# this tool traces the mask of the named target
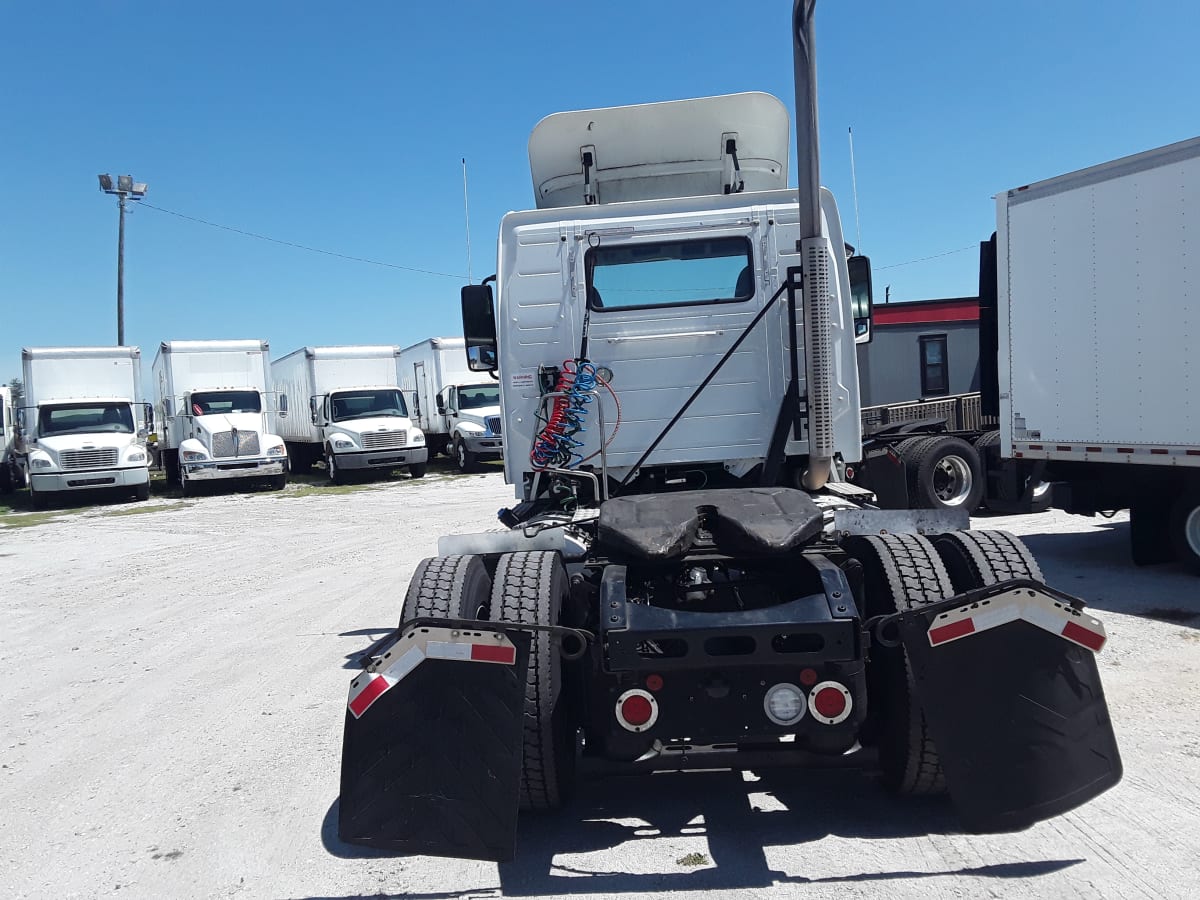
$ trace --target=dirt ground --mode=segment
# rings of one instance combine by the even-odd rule
[[[855,771],[706,773],[585,781],[569,810],[522,821],[518,861],[508,864],[378,856],[339,843],[335,828],[343,708],[357,653],[396,624],[407,579],[420,559],[435,553],[438,534],[494,527],[492,513],[512,497],[499,475],[431,476],[345,490],[295,486],[283,494],[260,492],[114,505],[23,520],[20,511],[0,517],[0,897],[262,897],[266,898],[673,897],[705,891],[720,897],[1024,897],[1147,898],[1200,897],[1200,581],[1177,568],[1136,569],[1129,561],[1127,517],[1091,520],[1056,514],[980,520],[975,527],[1002,527],[1027,537],[1051,584],[1084,597],[1107,625],[1111,641],[1099,659],[1126,766],[1124,782],[1095,802],[1019,834],[980,837],[962,834],[946,804],[892,801],[872,778]]]

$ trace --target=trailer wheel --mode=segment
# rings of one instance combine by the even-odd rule
[[[401,623],[420,617],[437,618],[482,619],[487,618],[489,599],[493,585],[481,557],[472,555],[427,558],[419,564],[410,582],[402,608]]]
[[[558,808],[566,798],[573,782],[575,765],[575,729],[565,702],[561,659],[548,633],[539,631],[532,634],[526,689],[524,724],[524,744],[519,808],[527,810],[550,810]],[[492,620],[526,624],[557,625],[563,605],[569,594],[568,579],[559,554],[547,551],[524,551],[504,554],[497,564],[491,600]]]
[[[1196,572],[1200,574],[1200,489],[1193,488],[1179,497],[1172,508],[1170,519],[1170,529],[1171,537],[1178,559]]]
[[[868,703],[871,710],[868,728],[878,746],[884,785],[897,793],[907,795],[930,795],[943,793],[946,788],[940,761],[917,697],[914,678],[903,646],[894,648],[874,647],[868,666]],[[892,613],[932,603],[954,595],[950,580],[933,544],[921,535],[904,534],[850,538],[846,549],[861,561],[864,568],[867,615],[872,616]]]
[[[915,507],[929,509],[962,508],[972,513],[980,504],[984,489],[983,473],[979,455],[969,443],[957,437],[943,435],[929,438],[911,450],[912,463],[909,467],[910,495]]]
[[[950,577],[954,591],[961,593],[1012,579],[1025,578],[1043,581],[1043,575],[1035,558],[1022,541],[1007,532],[999,531],[959,531],[939,535],[933,538],[934,545]]]

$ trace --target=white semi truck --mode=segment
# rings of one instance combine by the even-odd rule
[[[287,478],[287,456],[284,440],[271,432],[273,396],[271,391],[268,342],[259,340],[162,341],[151,370],[156,392],[155,413],[160,426],[159,451],[161,464],[169,483],[179,483],[185,495],[194,491],[199,483],[253,479],[267,480],[274,489],[283,489]]]
[[[401,852],[506,859],[514,854],[518,811],[553,809],[566,802],[581,753],[595,769],[637,771],[856,763],[881,770],[884,783],[900,794],[948,793],[968,829],[1018,829],[1084,802],[1118,781],[1121,768],[1093,653],[1104,644],[1103,626],[1077,600],[1046,586],[1031,553],[1011,534],[969,531],[966,510],[880,510],[842,476],[861,451],[855,339],[870,332],[869,272],[863,262],[847,263],[836,203],[819,185],[812,0],[796,0],[791,21],[796,80],[798,190],[788,188],[788,118],[782,102],[757,93],[552,115],[535,127],[529,146],[536,209],[507,214],[501,222],[496,276],[462,290],[464,332],[473,371],[494,371],[500,382],[506,473],[519,502],[500,517],[509,530],[447,536],[413,574],[396,631],[368,650],[348,692],[338,813],[341,839]]]
[[[293,472],[308,471],[314,463],[323,460],[330,480],[338,483],[348,472],[373,470],[385,471],[406,466],[412,478],[422,478],[426,473],[428,453],[423,432],[411,419],[397,379],[398,347],[389,345],[365,346],[305,347],[272,362],[271,375],[278,397],[275,432],[285,439]]]
[[[17,459],[29,487],[33,506],[43,507],[55,494],[102,489],[130,493],[140,500],[149,499],[149,456],[145,441],[154,421],[149,403],[144,403],[141,387],[141,355],[138,347],[111,347],[25,348],[23,352],[24,399],[17,413]]]
[[[401,350],[398,359],[400,387],[411,400],[411,414],[423,432],[430,453],[444,453],[451,457],[462,472],[475,471],[480,461],[503,458],[503,448],[499,388],[496,380],[472,371],[468,368],[464,339],[460,337],[439,337],[425,340]]]

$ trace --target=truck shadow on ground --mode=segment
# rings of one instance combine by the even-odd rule
[[[424,900],[495,896],[557,897],[584,894],[647,894],[653,892],[730,890],[765,888],[780,884],[853,883],[963,875],[1004,879],[1038,877],[1081,863],[1082,859],[1039,860],[934,871],[869,871],[815,878],[771,868],[767,848],[805,845],[832,836],[864,840],[881,840],[958,832],[957,821],[947,802],[902,800],[886,794],[876,781],[854,770],[765,770],[759,781],[747,782],[739,772],[704,772],[633,777],[607,777],[582,780],[570,807],[552,814],[522,816],[516,861],[498,864],[496,887],[395,895]],[[337,838],[338,805],[335,800],[322,823],[322,840],[328,852],[342,858],[380,858],[392,855],[344,843]],[[619,849],[628,871],[615,871],[590,864],[586,855]],[[693,846],[696,837],[704,838],[704,846]]]
[[[1178,562],[1144,567],[1135,566],[1130,556],[1129,522],[1114,522],[1102,525],[1088,532],[1027,534],[1021,537],[1042,566],[1046,583],[1083,599],[1090,608],[1170,622],[1200,629],[1200,579]]]

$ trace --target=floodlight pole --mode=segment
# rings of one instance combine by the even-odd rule
[[[105,193],[118,196],[119,216],[119,224],[117,272],[117,345],[124,345],[124,310],[123,287],[124,261],[124,243],[126,204],[127,199],[139,200],[144,197],[147,187],[146,183],[135,183],[131,176],[123,175],[117,178],[115,188],[113,179],[110,175],[102,174],[98,176],[101,190]]]
[[[124,193],[118,193],[119,215],[119,228],[117,274],[117,346],[123,346],[125,342],[124,337],[123,269],[126,198]]]

